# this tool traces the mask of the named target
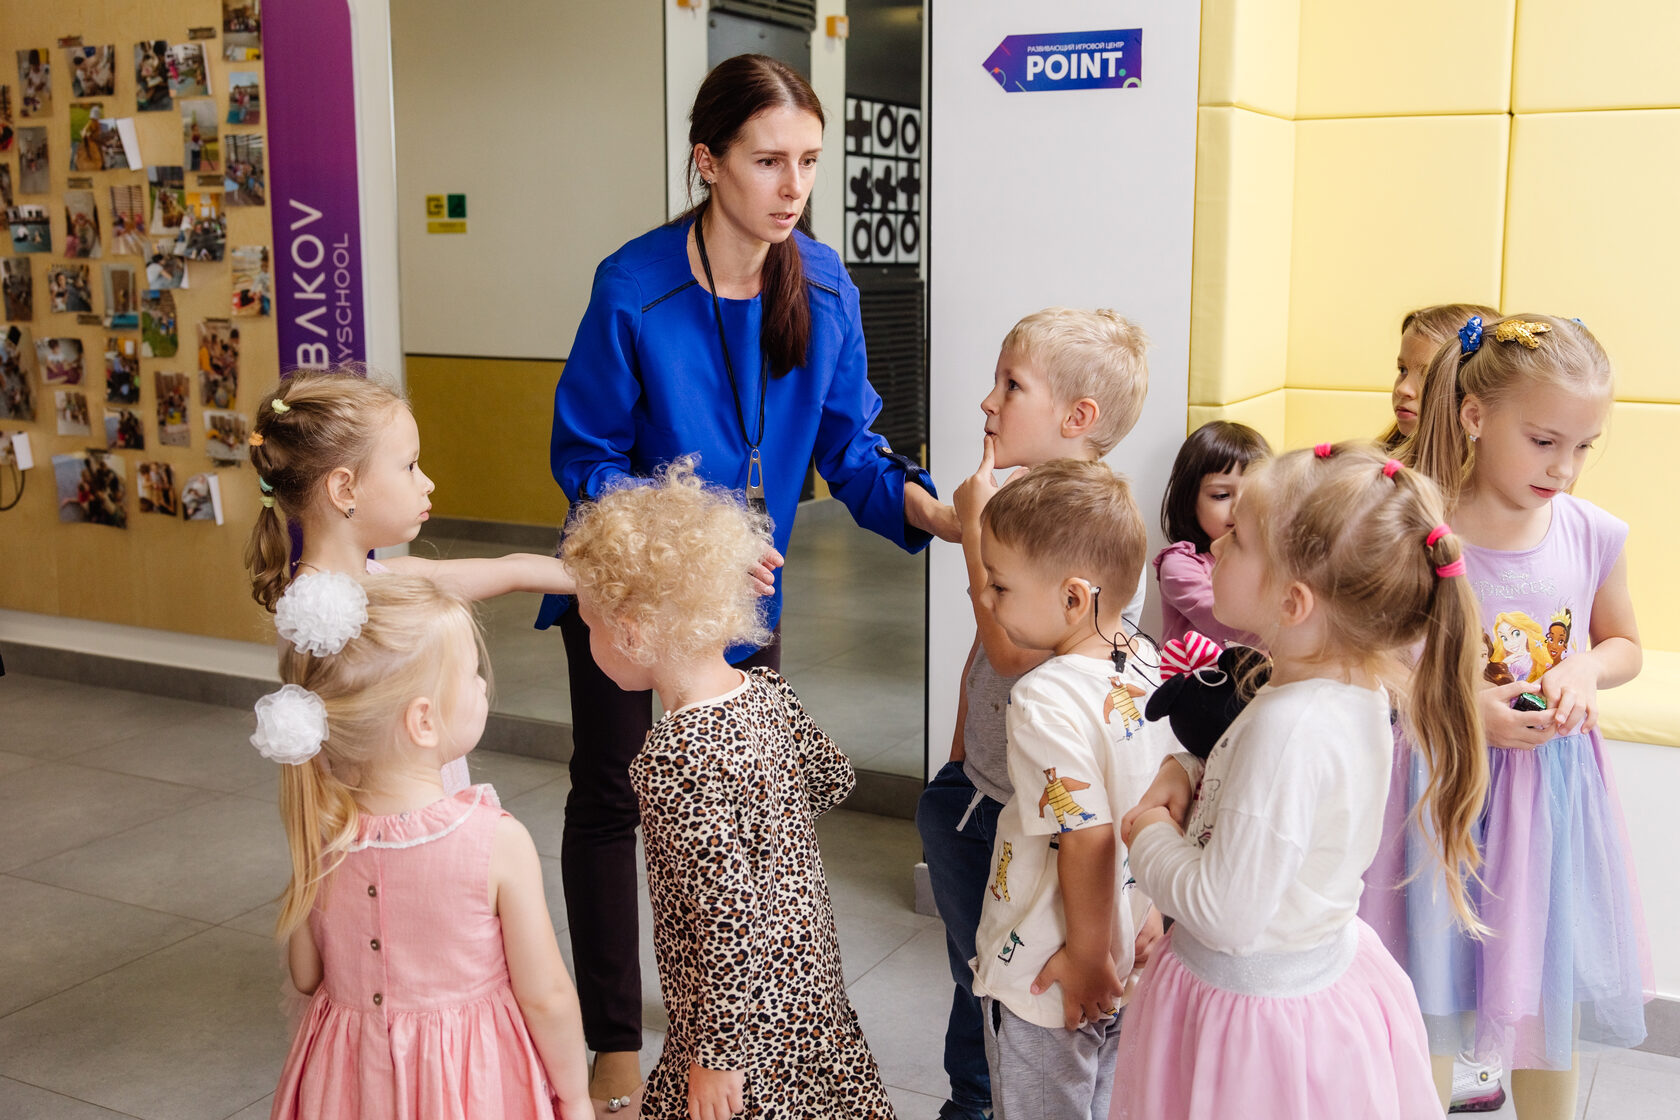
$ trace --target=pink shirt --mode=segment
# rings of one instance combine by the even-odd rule
[[[1154,560],[1162,603],[1162,644],[1181,638],[1192,629],[1222,645],[1233,643],[1259,647],[1259,639],[1253,634],[1224,626],[1214,617],[1211,575],[1215,560],[1211,553],[1198,552],[1193,542],[1179,541],[1162,550]]]

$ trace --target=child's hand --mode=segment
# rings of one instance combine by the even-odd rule
[[[784,565],[785,559],[774,547],[767,546],[761,560],[749,572],[755,583],[755,589],[760,596],[772,596],[775,590],[774,571]]]
[[[1170,819],[1178,823],[1186,818],[1193,793],[1189,773],[1176,761],[1169,758],[1164,760],[1155,779],[1137,804],[1122,817],[1120,831],[1122,843],[1129,845],[1138,825],[1138,818],[1151,809],[1165,809]]]
[[[1111,955],[1105,952],[1100,958],[1085,962],[1075,961],[1064,944],[1047,962],[1030,987],[1033,995],[1042,994],[1054,983],[1061,984],[1065,1027],[1071,1031],[1086,1023],[1100,1022],[1116,1014],[1123,996],[1123,985]]]
[[[744,1110],[744,1073],[740,1070],[713,1071],[691,1061],[689,1077],[688,1120],[726,1120]]]
[[[964,534],[974,534],[973,539],[978,540],[982,512],[992,497],[1000,488],[996,482],[994,473],[995,453],[995,437],[988,435],[983,439],[983,456],[976,472],[959,485],[952,498],[952,503]],[[1008,476],[1005,485],[1026,473],[1027,468],[1021,467]]]
[[[1550,734],[1557,735],[1589,732],[1597,726],[1597,710],[1598,672],[1589,654],[1578,653],[1553,666],[1537,682],[1548,704],[1548,713],[1524,713],[1530,716],[1552,716]]]
[[[1165,936],[1163,915],[1157,908],[1151,906],[1139,930],[1134,943],[1134,971],[1140,970],[1148,963],[1157,944]]]
[[[1523,692],[1533,691],[1535,685],[1526,681],[1516,681],[1511,684],[1485,687],[1478,691],[1477,701],[1481,709],[1482,720],[1489,743],[1496,748],[1534,750],[1557,734],[1554,713],[1518,711],[1509,706]]]
[[[1122,842],[1130,846],[1136,835],[1154,823],[1164,822],[1169,824],[1182,835],[1183,828],[1179,821],[1164,807],[1158,806],[1146,808],[1140,805],[1127,813],[1122,821]]]

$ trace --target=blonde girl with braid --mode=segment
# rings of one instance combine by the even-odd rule
[[[1480,841],[1483,868],[1477,894],[1487,939],[1467,941],[1434,911],[1429,876],[1420,877],[1407,892],[1411,972],[1438,1055],[1469,1048],[1479,1060],[1503,1060],[1519,1116],[1527,1120],[1576,1114],[1579,1040],[1630,1048],[1646,1037],[1643,1005],[1654,985],[1643,915],[1614,779],[1597,726],[1599,691],[1629,681],[1641,668],[1642,650],[1628,585],[1625,522],[1570,493],[1607,423],[1613,392],[1611,364],[1592,332],[1576,320],[1528,313],[1500,318],[1470,317],[1433,362],[1412,461],[1440,484],[1461,540],[1478,606],[1472,638],[1510,672],[1507,685],[1478,682],[1475,695],[1485,729],[1490,785]],[[1549,649],[1539,620],[1561,616],[1572,622]],[[1433,772],[1423,763],[1412,784]],[[1543,710],[1523,697],[1539,693]]]
[[[370,552],[412,542],[429,516],[434,485],[419,467],[420,439],[415,419],[405,399],[376,379],[345,370],[333,372],[300,371],[283,380],[258,408],[249,442],[250,458],[257,474],[261,506],[245,555],[255,600],[270,611],[295,576],[312,572],[395,573],[427,577],[466,599],[476,601],[515,591],[570,594],[576,584],[559,558],[534,554],[440,560],[409,556],[372,560]],[[455,762],[445,778],[452,792],[468,785],[466,763]],[[293,564],[291,525],[301,533],[301,554]]]
[[[488,708],[483,644],[468,602],[429,579],[391,575],[371,580],[331,571],[300,576],[277,603],[282,688],[258,701],[254,747],[281,766],[281,806],[292,866],[276,926],[295,987],[311,998],[281,1075],[272,1110],[275,1120],[451,1116],[581,1120],[591,1117],[580,1012],[549,916],[538,855],[528,831],[504,811],[488,784],[446,794],[440,769],[475,748]]]
[[[1433,864],[1443,869],[1453,913],[1465,929],[1479,929],[1467,881],[1478,865],[1473,829],[1482,806],[1487,774],[1475,689],[1474,606],[1457,539],[1445,525],[1438,487],[1369,444],[1319,445],[1249,467],[1235,513],[1235,528],[1215,542],[1214,611],[1221,623],[1257,634],[1270,654],[1271,674],[1203,763],[1186,753],[1167,758],[1147,795],[1121,820],[1133,877],[1175,924],[1145,972],[1122,1034],[1112,1116],[1158,1119],[1235,1116],[1300,1120],[1356,1115],[1397,1120],[1439,1115],[1424,1024],[1408,977],[1357,914],[1364,870],[1378,849],[1391,770],[1390,692],[1437,775],[1422,798]]]

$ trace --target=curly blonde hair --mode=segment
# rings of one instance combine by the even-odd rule
[[[760,561],[770,540],[769,518],[748,511],[734,492],[704,484],[694,473],[692,459],[680,458],[648,480],[636,480],[609,490],[594,502],[579,507],[568,530],[562,556],[578,582],[578,593],[614,629],[616,647],[640,666],[684,662],[736,644],[766,645],[771,639],[760,598],[747,572]]]

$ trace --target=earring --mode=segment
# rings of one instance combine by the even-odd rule
[[[1477,442],[1478,437],[1474,434],[1468,434],[1468,438],[1469,442],[1473,444]]]
[[[356,508],[353,505],[346,509],[345,514],[346,518],[348,519],[352,518]]]

